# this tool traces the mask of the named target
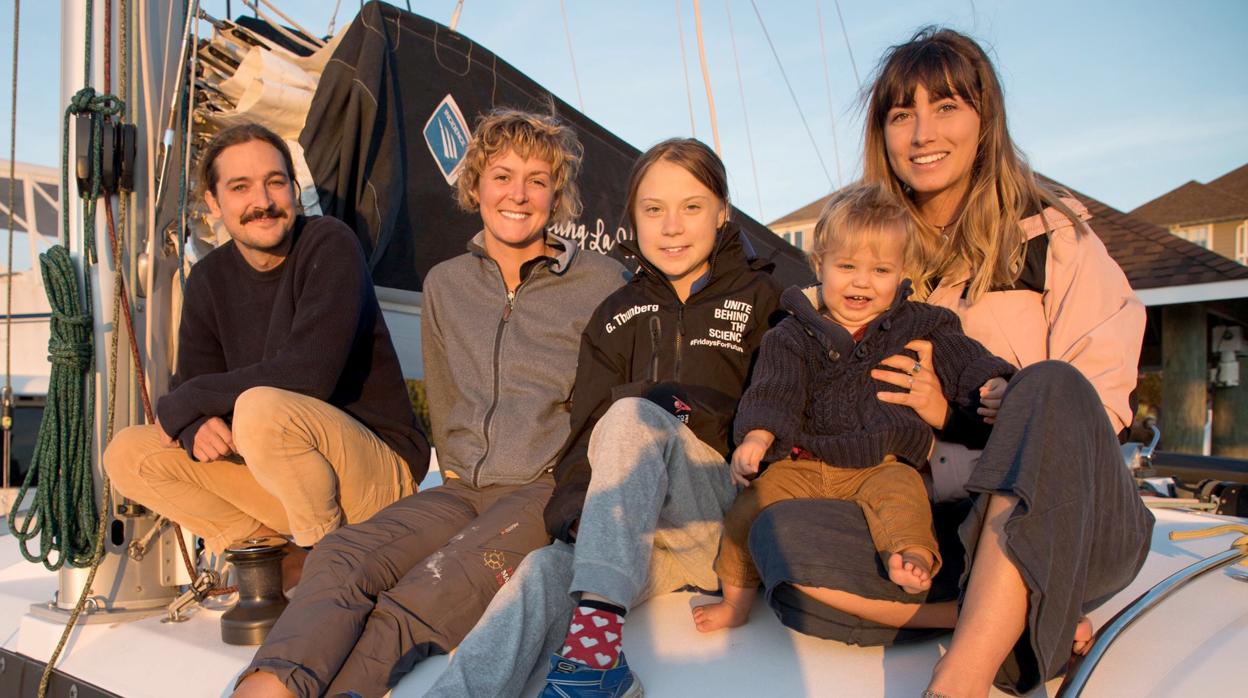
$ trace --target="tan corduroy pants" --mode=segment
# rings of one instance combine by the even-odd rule
[[[933,576],[940,566],[941,560],[934,535],[929,501],[921,477],[915,469],[889,455],[879,464],[866,468],[840,468],[815,460],[784,460],[775,462],[738,495],[727,515],[715,570],[724,583],[747,588],[756,586],[761,582],[749,552],[748,539],[751,526],[761,511],[774,503],[790,499],[824,498],[854,501],[861,506],[875,547],[885,559],[888,553],[915,546],[928,550],[934,555]]]
[[[232,428],[238,454],[227,459],[203,463],[194,460],[180,447],[163,447],[158,426],[132,426],[117,434],[104,453],[104,465],[117,491],[203,537],[208,548],[216,552],[264,527],[292,536],[298,545],[310,546],[341,525],[363,521],[394,501],[415,491],[416,487],[406,462],[368,428],[338,408],[314,398],[274,388],[259,387],[244,392],[235,403]]]

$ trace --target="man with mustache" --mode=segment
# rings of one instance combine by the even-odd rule
[[[238,540],[278,534],[292,540],[283,563],[284,589],[295,585],[307,548],[340,526],[361,521],[414,490],[428,469],[429,446],[416,421],[358,239],[344,223],[328,216],[308,217],[300,214],[290,151],[281,137],[254,123],[225,128],[205,149],[199,167],[199,184],[210,213],[221,220],[232,239],[198,261],[187,279],[173,388],[157,402],[157,424],[130,427],[117,435],[104,453],[104,464],[117,491],[201,535],[210,551],[219,552]]]

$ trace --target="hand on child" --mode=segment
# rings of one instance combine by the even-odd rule
[[[995,418],[999,410],[1008,382],[1004,377],[994,377],[986,382],[979,390],[981,406],[976,412],[983,417],[986,423],[991,424],[995,422]]]
[[[937,429],[943,428],[948,418],[948,402],[944,396],[942,387],[933,367],[931,342],[926,340],[913,340],[904,346],[918,355],[918,362],[901,353],[881,360],[880,366],[886,366],[895,370],[877,368],[870,371],[873,378],[900,388],[900,391],[879,391],[876,397],[883,402],[909,406],[929,425]]]
[[[762,430],[750,431],[740,445],[734,450],[731,460],[731,472],[733,481],[737,484],[746,487],[750,487],[750,480],[757,475],[762,460],[774,439],[771,434]]]

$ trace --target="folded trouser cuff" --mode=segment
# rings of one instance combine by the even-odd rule
[[[240,675],[235,684],[235,690],[248,677],[259,671],[264,671],[273,675],[293,694],[300,697],[321,695],[327,688],[302,666],[286,660],[277,658],[265,658],[253,661]]]
[[[575,569],[570,589],[573,594],[587,592],[604,597],[627,611],[641,591],[642,585],[646,580],[648,569],[630,573],[604,562],[586,561],[578,559],[574,563]]]
[[[327,535],[342,526],[342,513],[339,509],[327,520],[309,528],[292,531],[292,536],[296,544],[305,547],[314,545]]]
[[[717,561],[715,565],[715,571],[722,584],[743,588],[755,588],[761,584],[761,578],[755,568],[751,565],[748,570],[739,567],[723,564]]]
[[[887,562],[887,556],[893,552],[908,548],[920,548],[929,552],[933,558],[932,566],[930,573],[934,576],[940,569],[942,565],[942,559],[934,537],[929,539],[921,538],[910,538],[893,538],[887,550],[880,549],[881,557]]]

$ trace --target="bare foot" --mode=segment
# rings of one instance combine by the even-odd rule
[[[288,592],[298,584],[301,578],[303,567],[309,554],[308,551],[292,542],[288,542],[285,546],[286,555],[282,559],[281,563],[282,573],[282,587],[284,592]]]
[[[1080,618],[1076,627],[1072,652],[1081,656],[1086,656],[1092,645],[1094,636],[1093,627],[1088,617],[1085,616]]]
[[[726,601],[721,601],[716,603],[699,606],[692,609],[692,614],[697,630],[704,633],[726,628],[739,627],[747,622],[750,610],[748,607],[743,608],[733,605]]]
[[[916,594],[928,590],[931,585],[931,568],[932,562],[931,553],[920,548],[910,547],[897,552],[891,553],[888,559],[888,572],[890,580],[897,584],[907,593]]]

